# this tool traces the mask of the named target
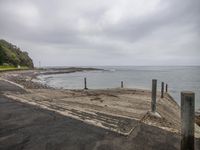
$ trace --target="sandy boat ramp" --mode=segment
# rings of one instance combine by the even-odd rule
[[[23,94],[19,93],[7,92],[3,94],[8,97],[21,102],[39,106],[39,107],[54,111],[66,116],[71,117],[96,126],[110,130],[125,135],[129,135],[140,122],[158,127],[164,129],[168,131],[179,133],[180,131],[180,117],[179,113],[180,109],[178,105],[174,102],[168,94],[165,94],[165,98],[161,99],[159,93],[157,99],[158,99],[157,106],[158,113],[161,117],[152,116],[149,113],[151,105],[151,94],[149,91],[136,89],[117,89],[95,90],[66,90],[44,89],[30,89],[32,90],[27,90],[27,92]]]

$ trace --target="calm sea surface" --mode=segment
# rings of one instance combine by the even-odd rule
[[[162,81],[168,84],[169,88],[169,92],[180,105],[180,92],[186,90],[195,92],[195,108],[200,110],[200,66],[196,67],[141,67],[129,66],[124,67],[96,67],[104,69],[109,71],[93,71],[79,72],[67,74],[45,75],[39,76],[39,79],[44,83],[50,86],[58,88],[71,89],[83,89],[83,77],[87,77],[88,88],[92,89],[107,88],[113,88],[120,87],[120,82],[124,80],[124,87],[131,88],[136,88],[151,89],[151,85],[152,79],[158,79],[158,90],[160,90],[160,86]]]

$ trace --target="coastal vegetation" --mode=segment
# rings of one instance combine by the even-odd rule
[[[13,70],[22,69],[26,69],[30,68],[30,69],[34,68],[33,62],[31,58],[29,57],[27,52],[21,50],[21,49],[14,45],[4,40],[0,40],[0,70]]]

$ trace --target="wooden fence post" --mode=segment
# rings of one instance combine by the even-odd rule
[[[84,89],[87,90],[88,89],[87,86],[87,80],[88,79],[84,78]]]
[[[157,88],[157,81],[158,80],[154,79],[152,81],[152,94],[151,99],[152,97],[151,106],[151,110],[153,113],[156,112],[156,102]]]
[[[161,85],[161,98],[164,98],[164,82],[162,82]]]
[[[181,150],[194,150],[194,128],[195,110],[195,94],[192,92],[181,92],[181,137]]]
[[[124,86],[123,81],[121,81],[121,88],[125,87]]]

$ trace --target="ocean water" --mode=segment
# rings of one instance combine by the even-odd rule
[[[73,89],[83,89],[84,83],[84,77],[88,78],[87,79],[87,84],[88,88],[93,89],[100,89],[113,88],[120,87],[120,82],[123,81],[124,83],[124,87],[130,88],[134,88],[151,89],[152,79],[157,79],[158,85],[158,90],[160,90],[161,82],[164,82],[168,84],[168,90],[169,92],[177,102],[180,105],[180,91],[191,91],[195,93],[195,106],[196,110],[200,108],[200,66],[184,67],[152,67],[130,66],[121,66],[115,67],[111,66],[107,67],[98,67],[97,65],[96,69],[97,68],[105,69],[107,71],[91,71],[79,72],[66,74],[48,75],[43,75],[38,78],[44,83],[48,85],[56,88]]]

